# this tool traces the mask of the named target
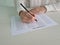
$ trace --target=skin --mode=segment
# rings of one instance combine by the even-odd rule
[[[48,10],[43,6],[39,6],[41,7],[36,7],[30,10],[30,12],[31,14],[30,14],[27,12],[22,10],[20,14],[19,14],[21,18],[22,22],[27,23],[29,23],[35,21],[35,13],[36,14],[40,13],[44,13]],[[30,15],[32,14],[34,15],[34,16]]]

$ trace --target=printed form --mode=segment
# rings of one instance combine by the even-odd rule
[[[36,14],[37,23],[36,21],[29,23],[24,23],[21,21],[19,16],[12,16],[11,21],[11,33],[12,35],[16,35],[28,32],[38,30],[46,28],[52,26],[56,25],[58,24],[45,14],[38,14],[37,16]]]

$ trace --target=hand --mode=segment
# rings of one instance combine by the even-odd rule
[[[47,10],[45,6],[39,6],[41,7],[36,7],[30,10],[32,13],[36,14],[41,13],[45,13]]]
[[[22,21],[26,23],[29,23],[34,21],[35,20],[35,16],[34,18],[35,14],[34,16],[30,15],[32,14],[30,11],[31,14],[29,14],[29,13],[25,11],[21,11],[20,16]]]
[[[23,22],[28,23],[35,21],[35,15],[33,17],[31,14],[37,14],[40,13],[44,13],[48,10],[43,6],[39,6],[41,7],[37,7],[30,10],[31,15],[30,13],[29,15],[29,13],[25,11],[19,11],[22,13],[19,14]]]

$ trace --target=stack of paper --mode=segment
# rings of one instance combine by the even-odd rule
[[[12,35],[16,35],[28,32],[38,30],[52,26],[56,25],[58,24],[46,15],[44,14],[38,14],[36,17],[36,18],[38,21],[37,22],[35,21],[28,24],[26,23],[24,23],[21,21],[19,16],[13,16],[11,19],[11,31]]]

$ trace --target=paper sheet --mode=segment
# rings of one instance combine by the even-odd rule
[[[26,23],[24,23],[21,21],[19,16],[13,16],[11,19],[11,31],[12,35],[16,35],[28,32],[38,30],[52,26],[56,25],[58,24],[46,15],[44,14],[38,14],[36,17],[36,18],[38,21],[37,22],[35,21],[28,24]]]

